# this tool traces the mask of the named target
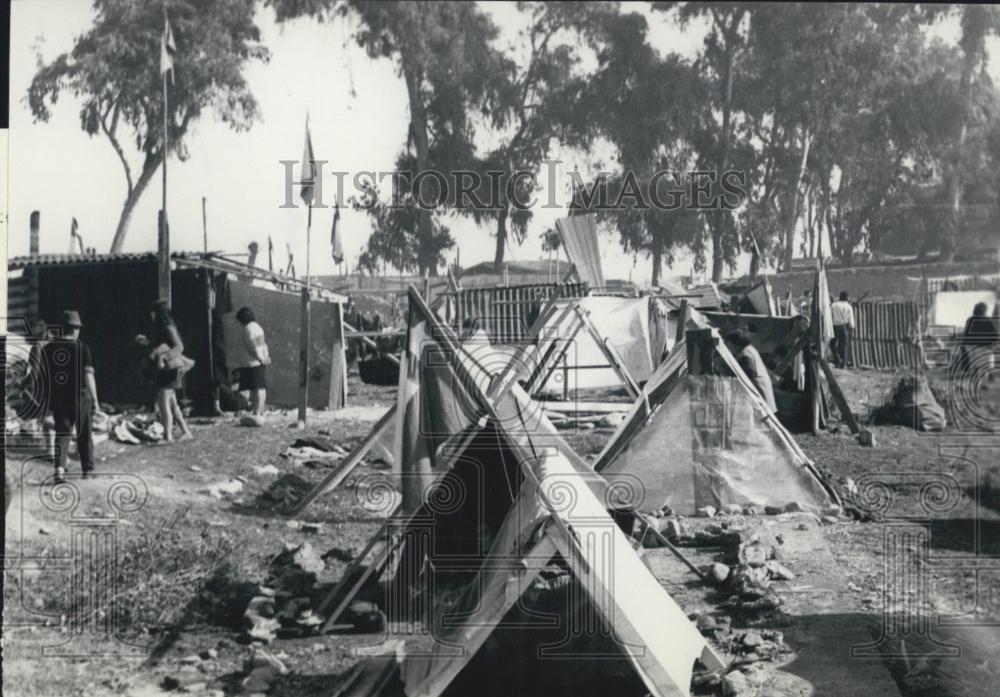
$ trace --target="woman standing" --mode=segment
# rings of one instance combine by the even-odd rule
[[[243,307],[236,313],[236,318],[243,327],[243,346],[246,354],[238,358],[239,391],[246,394],[251,403],[251,413],[258,416],[263,416],[266,399],[266,367],[271,362],[263,328],[256,321],[252,310],[248,307]]]
[[[153,378],[157,391],[157,404],[164,431],[165,442],[170,443],[174,442],[172,428],[175,419],[182,432],[180,440],[189,440],[194,437],[189,429],[177,399],[176,390],[183,386],[183,375],[190,368],[191,360],[183,356],[184,346],[175,323],[165,302],[159,301],[151,306],[150,317],[153,326],[151,338],[140,334],[135,339],[140,345],[153,347],[148,357],[151,365]]]

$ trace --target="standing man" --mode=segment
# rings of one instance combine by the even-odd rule
[[[848,301],[848,294],[845,290],[839,294],[839,300],[831,304],[831,314],[834,333],[833,347],[835,360],[841,369],[847,367],[848,356],[851,351],[851,340],[855,324],[854,309]]]
[[[743,371],[752,381],[772,412],[776,412],[776,405],[771,377],[760,354],[752,344],[749,333],[743,329],[737,329],[726,335],[726,340],[736,348],[735,356]]]
[[[92,476],[94,468],[92,422],[93,414],[100,409],[90,348],[79,339],[82,324],[79,313],[73,310],[67,310],[62,313],[62,336],[47,343],[42,350],[42,360],[47,378],[48,396],[48,408],[54,418],[56,448],[56,482],[64,482],[71,435],[75,427],[77,446],[84,477]]]

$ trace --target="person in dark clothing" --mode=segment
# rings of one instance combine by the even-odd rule
[[[735,348],[735,356],[744,373],[749,377],[772,412],[776,411],[776,404],[770,374],[759,353],[753,345],[749,333],[743,329],[736,329],[727,334],[726,341]]]
[[[997,343],[1000,342],[1000,320],[987,314],[989,309],[987,303],[981,302],[974,306],[972,316],[968,318],[964,328],[961,349],[961,365],[963,369],[968,370],[973,362],[973,356],[980,355],[992,357],[992,352]]]
[[[41,351],[41,363],[45,372],[47,389],[47,408],[52,414],[54,422],[56,453],[55,460],[57,481],[64,481],[71,436],[75,428],[77,446],[84,477],[91,476],[94,469],[92,419],[99,406],[93,362],[89,347],[79,337],[82,324],[78,311],[66,310],[62,316],[63,335],[45,344]]]
[[[184,345],[166,303],[158,300],[150,309],[150,316],[153,326],[150,338],[141,334],[136,336],[136,342],[145,347],[152,347],[148,357],[152,369],[151,373],[157,390],[157,403],[164,432],[164,443],[173,443],[173,422],[176,421],[182,432],[180,440],[188,440],[193,438],[177,399],[176,390],[183,388],[184,365],[193,363],[183,355]]]

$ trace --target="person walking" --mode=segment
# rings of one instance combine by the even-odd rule
[[[236,319],[243,327],[242,347],[245,353],[237,358],[239,382],[239,389],[250,402],[252,415],[260,416],[264,414],[266,399],[266,366],[271,363],[264,330],[256,320],[250,307],[243,307],[236,314]]]
[[[74,310],[64,310],[61,317],[62,335],[47,342],[41,349],[40,361],[45,377],[47,392],[47,411],[51,412],[54,424],[55,450],[54,462],[57,482],[65,481],[67,459],[71,440],[75,428],[76,442],[84,478],[92,476],[94,467],[92,420],[95,413],[100,413],[93,361],[89,346],[80,339],[82,323],[79,313]]]
[[[743,329],[737,329],[727,334],[726,340],[736,348],[735,356],[742,370],[752,381],[772,412],[776,412],[776,405],[771,377],[760,354],[752,344],[749,333]]]
[[[855,325],[855,317],[853,308],[848,299],[849,297],[847,291],[841,291],[839,299],[830,305],[834,336],[832,344],[835,361],[842,369],[847,368],[849,355],[853,359],[851,348],[851,340]]]
[[[165,302],[159,300],[150,308],[150,318],[152,325],[151,337],[141,334],[136,337],[136,342],[143,346],[153,347],[148,356],[153,380],[157,390],[157,404],[160,419],[164,429],[164,443],[174,443],[173,426],[175,420],[182,433],[180,440],[188,440],[193,438],[177,399],[176,390],[183,388],[183,377],[193,364],[192,360],[183,355],[184,345],[175,323]]]

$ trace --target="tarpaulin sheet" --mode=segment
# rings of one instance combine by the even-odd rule
[[[589,296],[571,301],[590,313],[590,319],[600,335],[610,342],[635,380],[641,383],[649,378],[659,361],[659,354],[654,359],[651,348],[654,340],[651,336],[650,320],[652,299],[648,298],[627,298],[600,296]],[[583,328],[567,348],[565,355],[569,390],[622,386],[622,382],[590,333]],[[545,327],[543,336],[557,336],[568,339],[578,318],[571,312],[558,327]],[[561,363],[542,392],[562,392],[563,364]]]
[[[580,280],[589,284],[591,288],[604,288],[606,284],[601,263],[601,252],[599,244],[595,217],[592,213],[588,215],[574,216],[556,220],[556,226],[570,262],[574,265]]]
[[[934,297],[930,323],[934,325],[954,327],[959,330],[963,329],[976,304],[980,302],[986,303],[988,307],[987,315],[991,314],[997,299],[995,291],[991,290],[983,291],[974,291],[940,291]]]
[[[831,502],[829,495],[797,454],[782,441],[775,429],[767,424],[745,388],[734,378],[688,375],[683,379],[640,431],[634,435],[619,456],[601,472],[614,486],[615,476],[623,474],[638,478],[644,485],[644,500],[638,509],[651,511],[668,504],[675,513],[692,516],[698,507],[731,504],[780,507],[795,502],[805,509],[820,510]]]

